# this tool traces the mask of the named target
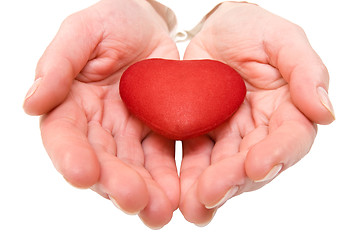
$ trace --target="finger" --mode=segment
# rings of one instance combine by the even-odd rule
[[[214,130],[210,135],[215,142],[211,155],[211,165],[203,171],[203,173],[199,176],[197,192],[198,200],[208,209],[214,209],[220,206],[231,197],[237,193],[237,191],[234,190],[236,186],[238,190],[241,185],[243,185],[243,181],[246,177],[243,170],[244,166],[243,158],[239,159],[240,146],[242,139],[240,129],[233,129],[232,124],[231,123],[227,123]],[[228,121],[236,121],[238,112]],[[235,193],[231,193],[227,194],[229,191]]]
[[[207,168],[199,178],[198,194],[200,202],[208,208],[213,209],[219,207],[235,194],[238,194],[247,188],[245,181],[247,180],[244,168],[244,161],[249,144],[249,140],[260,137],[262,136],[261,131],[257,130],[251,117],[251,106],[246,100],[239,110],[224,124],[220,126],[213,131],[208,133],[215,142],[211,155],[211,166]]]
[[[200,200],[202,204],[204,204],[207,209],[213,209],[217,208],[221,206],[228,200],[244,191],[247,181],[244,165],[245,159],[245,154],[241,152],[236,154],[223,160],[218,162],[206,169],[199,179],[198,194]]]
[[[128,201],[138,201],[143,200],[144,206],[139,212],[131,212],[132,214],[137,213],[143,222],[149,227],[153,229],[158,229],[162,227],[171,220],[174,209],[172,202],[168,198],[169,191],[165,192],[156,180],[162,177],[157,175],[155,179],[146,167],[148,163],[148,157],[150,157],[150,167],[153,171],[157,171],[151,167],[156,167],[156,163],[153,163],[155,155],[151,156],[151,154],[157,151],[148,146],[156,139],[150,139],[148,143],[145,137],[144,141],[145,147],[143,149],[142,138],[142,134],[131,135],[124,131],[117,132],[114,137],[117,145],[117,158],[122,164],[126,164],[129,168],[136,172],[143,182],[140,186],[134,186],[134,183],[140,183],[139,179],[135,179],[130,176],[123,179],[122,184],[128,185],[123,187],[129,190],[127,195],[122,197],[129,196]],[[165,158],[172,154],[170,149],[165,149],[168,151]],[[120,209],[127,211],[120,202]],[[116,178],[116,176],[111,177],[110,172],[107,174],[109,178]],[[131,197],[131,191],[138,194]],[[126,124],[129,126],[134,123],[130,121]],[[163,146],[172,144],[162,142]],[[111,199],[117,199],[113,195]],[[117,187],[121,186],[120,182]],[[142,195],[144,199],[140,199]],[[159,148],[158,151],[162,151]],[[163,181],[162,184],[166,184]],[[146,148],[146,153],[144,152]]]
[[[101,172],[99,181],[94,188],[103,195],[106,194],[114,204],[117,207],[128,214],[137,214],[146,207],[149,198],[146,183],[142,177],[138,172],[122,161],[117,156],[117,146],[112,134],[104,129],[99,122],[94,121],[89,123],[88,137],[91,144],[95,150],[101,166]]]
[[[114,204],[117,207],[124,212],[131,215],[136,215],[148,205],[149,201],[149,192],[146,183],[140,174],[130,166],[120,160],[115,156],[106,152],[98,153],[99,159],[101,163],[101,176],[99,180],[99,185],[102,191],[106,193]]]
[[[268,134],[268,126],[259,126],[254,129],[252,128],[251,132],[247,133],[241,140],[239,135],[236,140],[234,136],[230,135],[221,137],[214,146],[212,158],[218,157],[220,158],[212,160],[212,165],[206,169],[199,179],[198,195],[201,202],[207,209],[215,209],[223,205],[229,199],[243,192],[250,191],[260,187],[263,184],[254,184],[248,178],[245,171],[245,163],[246,155],[249,149],[258,142],[265,138]],[[234,141],[239,143],[231,148],[225,146],[227,141],[229,145],[233,145]],[[225,153],[219,154],[222,150],[220,147],[224,147],[230,154]],[[215,151],[219,151],[219,153],[215,153]]]
[[[41,133],[44,145],[55,167],[64,177],[68,182],[77,187],[83,188],[87,188],[95,184],[99,178],[100,168],[97,157],[87,138],[87,119],[81,109],[70,98],[57,108],[48,114],[43,116],[40,123]]]
[[[214,209],[220,206],[237,192],[237,190],[229,190],[233,188],[238,187],[244,183],[239,183],[246,177],[242,170],[244,161],[240,161],[238,157],[242,140],[239,129],[235,130],[231,128],[231,124],[226,124],[216,129],[211,135],[215,142],[211,155],[211,165],[207,168],[204,171],[199,177],[197,191],[198,201],[208,209]],[[229,191],[234,193],[227,194]],[[235,114],[234,118],[236,118]],[[231,194],[231,196],[227,195]]]
[[[158,150],[161,151],[160,149],[155,150],[148,145],[153,141],[157,141],[154,139],[144,139],[142,143],[140,138],[129,136],[116,136],[117,146],[118,151],[117,155],[120,160],[127,163],[130,167],[139,173],[145,183],[148,195],[146,206],[142,209],[138,215],[145,225],[153,229],[160,229],[170,221],[174,210],[174,203],[170,202],[172,200],[176,201],[176,196],[174,197],[168,188],[172,185],[166,186],[165,191],[162,186],[166,183],[161,181],[161,186],[157,180],[166,180],[166,177],[162,179],[156,172],[154,177],[152,174],[158,170],[153,168],[156,167],[156,163],[157,159],[152,158],[157,156],[151,154]],[[171,155],[171,148],[161,149],[166,152],[164,160]],[[172,144],[168,142],[167,143],[163,142],[163,147],[168,147]],[[149,167],[152,171],[151,173],[146,167]]]
[[[198,187],[197,182],[196,181],[186,192],[186,196],[183,197],[181,202],[180,205],[180,210],[186,220],[200,227],[203,227],[207,225],[211,222],[214,217],[216,213],[216,209],[209,209],[205,207],[203,203],[199,200],[197,191]]]
[[[172,211],[174,211],[178,208],[180,195],[179,177],[178,176],[175,160],[175,142],[171,140],[166,139],[157,134],[151,133],[143,140],[142,144],[145,156],[145,167],[149,172],[154,180],[160,187],[164,191],[172,206]]]
[[[293,165],[308,153],[316,136],[316,126],[305,117],[295,106],[288,102],[289,103],[283,103],[273,114],[270,120],[268,129],[269,133],[265,138],[250,148],[245,161],[246,175],[256,182],[266,182],[272,180],[279,172],[284,170]]]
[[[209,133],[209,136],[213,139],[215,143],[211,156],[211,164],[215,164],[217,162],[236,154],[240,151],[240,145],[242,141],[243,136],[247,136],[249,132],[253,131],[255,127],[253,119],[252,120],[251,106],[246,99],[241,106],[230,119]]]
[[[312,48],[305,34],[301,28],[287,22],[280,25],[283,27],[282,32],[286,32],[285,36],[273,31],[265,37],[265,48],[270,59],[270,63],[279,69],[285,80],[289,83],[292,100],[299,109],[310,119],[314,122],[321,124],[329,124],[335,119],[334,110],[328,95],[329,79],[329,75],[327,70],[320,58]]]
[[[215,214],[214,210],[210,210],[205,208],[205,207],[199,200],[197,192],[198,186],[197,187],[198,178],[202,173],[210,164],[210,159],[211,153],[213,146],[213,142],[207,136],[202,136],[197,138],[183,141],[183,151],[184,155],[181,166],[180,179],[181,190],[180,209],[185,218],[190,222],[203,226],[209,223]]]
[[[147,180],[147,186],[149,193],[149,201],[147,205],[139,214],[140,219],[144,222],[144,224],[153,229],[160,229],[165,225],[170,222],[171,218],[172,218],[173,208],[166,194],[159,186],[155,181]]]
[[[225,135],[216,138],[216,142],[213,149],[211,156],[211,163],[212,165],[235,154],[239,152],[239,150],[242,139],[239,133],[237,132],[232,132],[234,133],[229,133]]]
[[[92,25],[94,21],[88,21],[83,13],[81,12],[69,17],[63,22],[57,34],[45,51],[38,63],[36,70],[36,80],[26,95],[24,102],[24,108],[25,112],[31,115],[41,115],[51,110],[63,101],[69,93],[73,80],[85,65],[89,59],[92,52],[95,47],[100,40],[101,32],[93,29],[100,29]]]

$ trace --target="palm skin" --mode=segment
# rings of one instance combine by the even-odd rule
[[[168,140],[154,133],[128,112],[119,95],[119,80],[123,71],[131,64],[142,59],[154,57],[175,59],[179,58],[176,46],[169,36],[167,25],[147,1],[104,0],[91,7],[72,15],[65,20],[56,36],[39,61],[36,72],[37,84],[36,91],[24,101],[24,110],[31,115],[42,115],[40,126],[44,145],[57,170],[73,185],[82,188],[91,188],[103,196],[110,199],[125,212],[131,214],[138,214],[145,224],[153,228],[160,228],[170,221],[173,212],[179,205],[179,182],[174,157],[174,141]]]
[[[320,86],[323,90],[328,88],[328,73],[320,59],[310,46],[303,31],[299,27],[252,4],[227,2],[221,5],[206,21],[202,29],[192,40],[186,50],[184,59],[193,59],[208,58],[223,61],[238,71],[245,80],[248,92],[243,104],[232,118],[207,135],[183,142],[184,157],[182,162],[180,179],[181,189],[180,209],[187,220],[199,225],[205,225],[210,222],[217,209],[228,199],[243,192],[256,190],[272,180],[277,172],[285,170],[301,159],[310,149],[316,135],[316,123],[327,124],[334,120],[332,108],[329,102],[320,101],[316,91]]]

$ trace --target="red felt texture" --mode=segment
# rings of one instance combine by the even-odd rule
[[[154,131],[168,138],[176,140],[182,140],[198,136],[206,133],[214,129],[228,119],[240,106],[245,98],[246,88],[243,79],[234,69],[227,65],[218,61],[210,60],[177,60],[155,59],[148,59],[136,63],[130,66],[123,74],[120,81],[120,94],[122,99],[129,111],[142,121]]]

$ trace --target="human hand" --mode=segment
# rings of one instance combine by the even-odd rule
[[[221,5],[206,21],[202,29],[192,40],[186,50],[184,59],[210,58],[222,61],[236,69],[244,78],[248,92],[243,104],[230,120],[205,136],[183,142],[184,155],[181,170],[181,192],[180,209],[187,220],[199,225],[204,225],[211,221],[217,209],[230,198],[241,193],[258,189],[272,180],[280,172],[292,166],[308,153],[316,135],[317,129],[316,124],[330,124],[334,119],[334,113],[327,93],[329,77],[327,70],[318,55],[314,52],[301,28],[253,4],[228,2]]]
[[[144,223],[153,228],[161,227],[170,221],[173,211],[178,208],[179,196],[179,182],[174,157],[174,142],[166,139],[152,132],[142,123],[129,113],[122,102],[118,92],[119,80],[122,73],[130,64],[146,58],[157,57],[175,59],[179,58],[176,46],[170,37],[166,23],[147,1],[103,0],[93,6],[72,15],[64,21],[57,34],[40,59],[36,71],[36,81],[28,93],[24,103],[24,110],[31,115],[42,115],[40,126],[44,145],[56,169],[73,185],[80,188],[91,188],[104,197],[109,198],[122,210],[131,214],[138,214]]]

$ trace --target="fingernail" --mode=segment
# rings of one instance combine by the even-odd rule
[[[277,176],[282,169],[283,168],[283,164],[277,164],[279,165],[275,165],[268,173],[263,179],[257,180],[253,182],[257,182],[255,183],[265,182],[271,180]]]
[[[212,205],[210,205],[204,206],[208,209],[212,209],[218,207],[222,205],[236,194],[239,190],[239,186],[234,186],[230,188],[227,192],[222,199],[221,199],[216,203]]]
[[[139,211],[135,212],[132,212],[126,211],[122,208],[120,206],[114,198],[109,195],[109,198],[114,205],[119,209],[125,213],[129,215],[136,215],[140,212]]]
[[[39,78],[35,80],[33,84],[28,91],[25,97],[25,98],[24,102],[25,101],[28,99],[35,93],[39,86],[41,81],[41,78]]]
[[[327,91],[322,87],[318,87],[317,90],[318,95],[320,100],[322,104],[331,114],[334,119],[335,119],[335,115],[333,106],[328,95]]]
[[[204,227],[208,225],[213,219],[217,211],[217,209],[215,209],[212,214],[211,218],[206,222],[202,223],[195,223],[196,226],[200,227]]]

